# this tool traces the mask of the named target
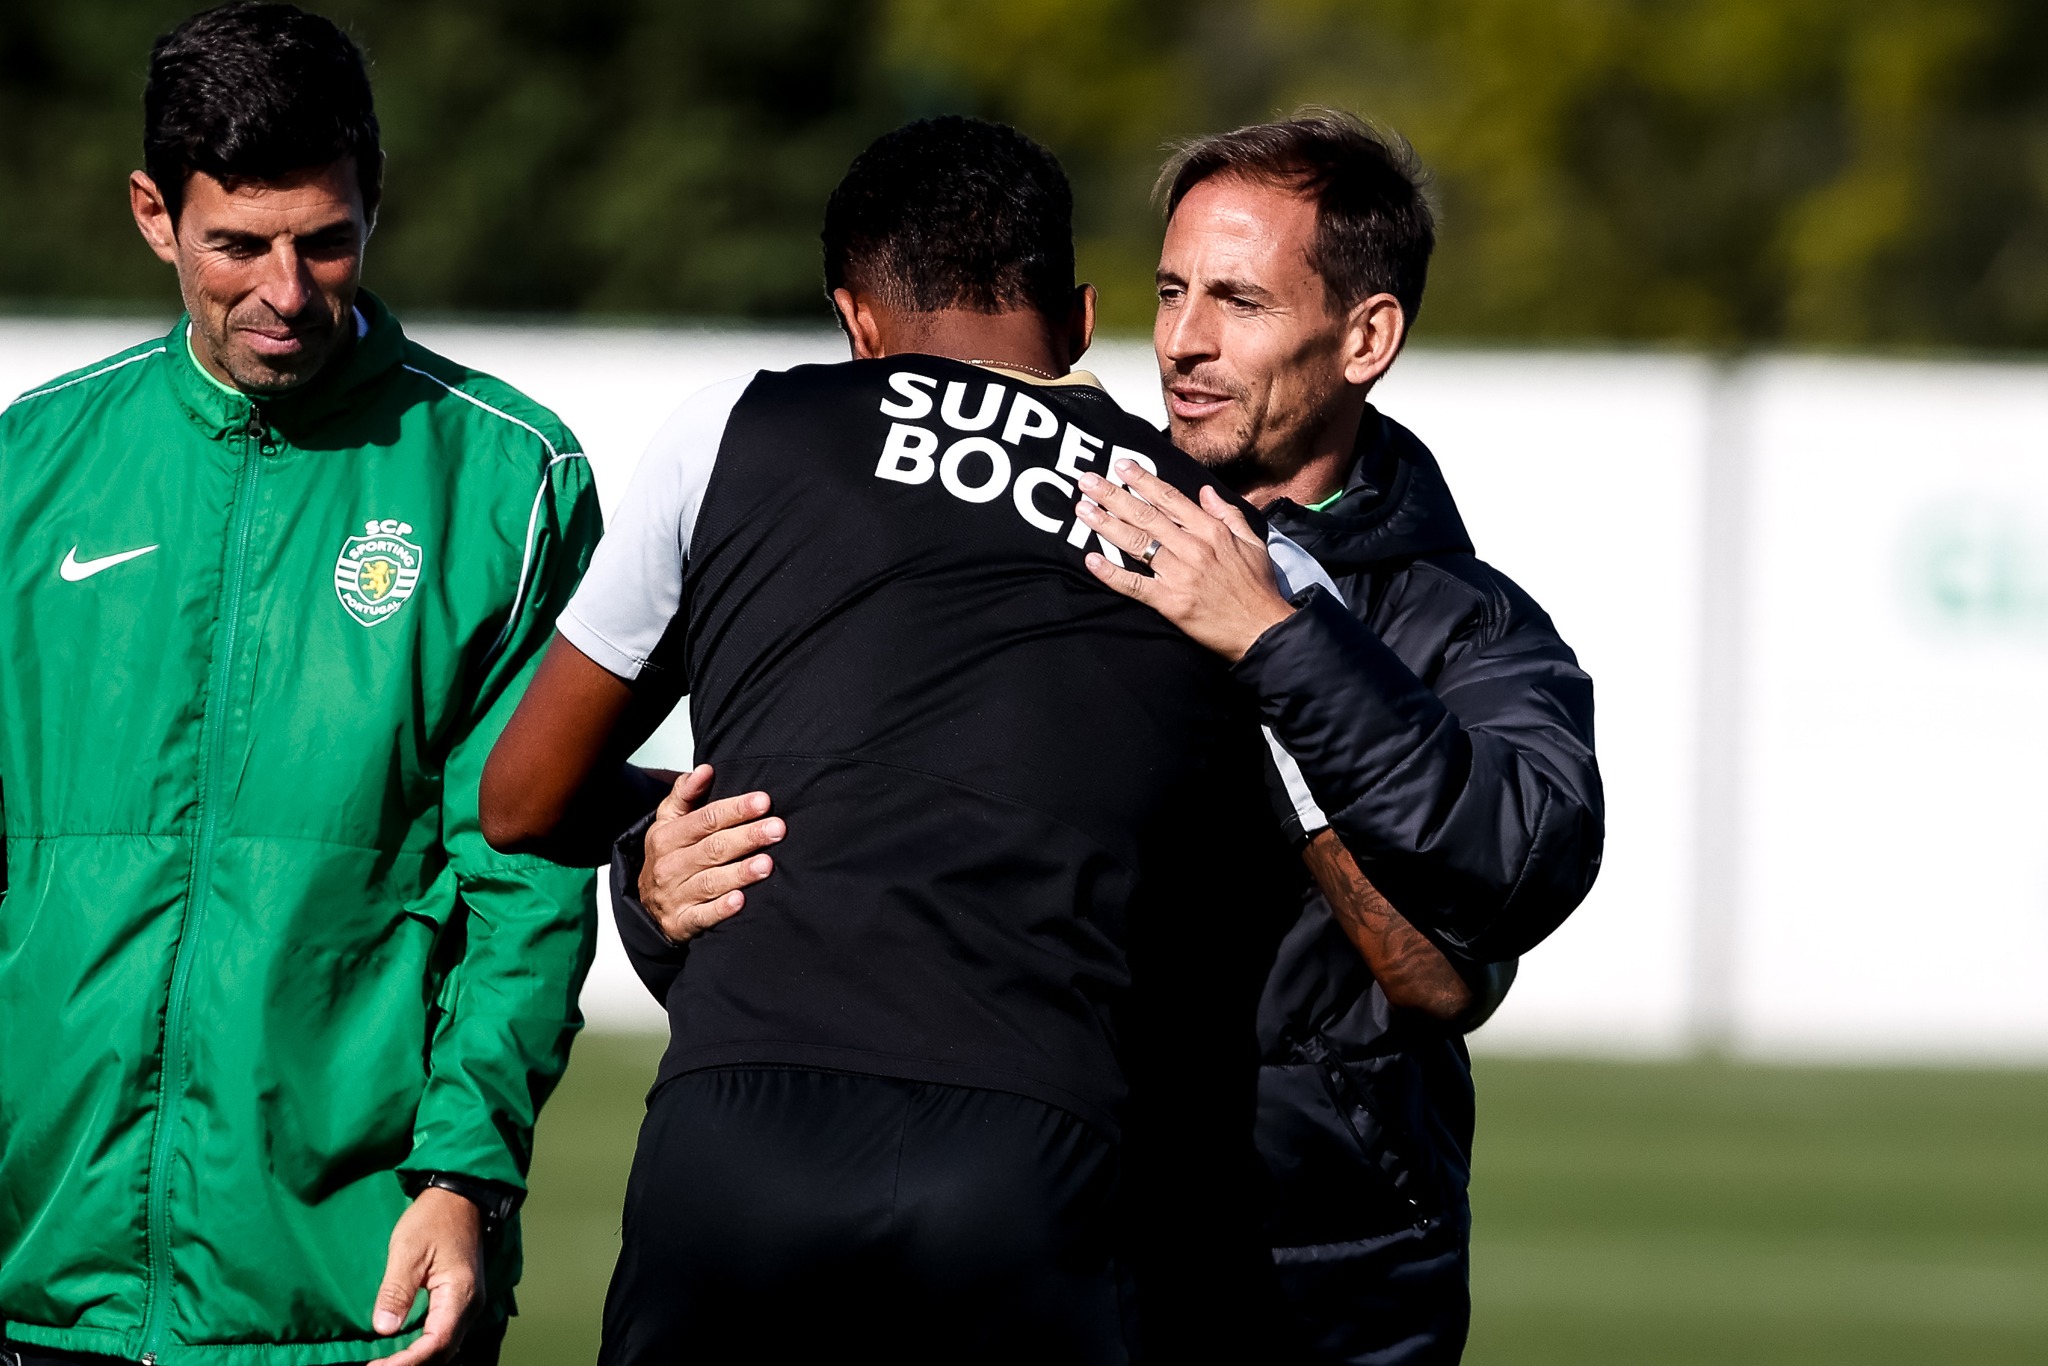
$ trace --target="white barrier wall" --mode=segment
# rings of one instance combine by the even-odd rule
[[[1480,556],[1505,571],[1543,604],[1596,682],[1596,741],[1609,803],[1607,852],[1595,891],[1569,921],[1525,963],[1507,1005],[1475,1042],[1545,1049],[1665,1052],[1684,1046],[1692,1021],[1691,964],[1702,621],[1701,535],[1708,371],[1689,359],[1417,353],[1400,360],[1377,399],[1386,412],[1411,427],[1438,454]]]
[[[1543,601],[1597,682],[1600,750],[1610,806],[1607,864],[1587,905],[1528,960],[1507,1007],[1474,1041],[1479,1048],[1668,1053],[1703,1043],[1780,1056],[2048,1058],[2048,996],[2031,979],[2048,950],[2048,730],[2038,713],[2048,700],[2048,368],[1770,359],[1727,369],[1681,356],[1420,352],[1403,357],[1377,398],[1438,452],[1480,551]],[[842,357],[832,332],[508,328],[428,324],[413,329],[429,345],[514,383],[561,413],[586,445],[606,508],[614,506],[647,439],[685,393],[747,369]],[[148,335],[148,324],[0,322],[0,391],[12,393]],[[596,1025],[658,1027],[662,1019],[625,965],[607,921],[585,1005]],[[1149,352],[1139,343],[1110,343],[1089,360],[1127,407],[1160,418]],[[649,758],[686,764],[688,728],[678,720],[649,743]]]
[[[2048,374],[2038,367],[1780,362],[1753,372],[1740,395],[1750,436],[1752,530],[1742,639],[1747,713],[1739,754],[1741,889],[1731,1007],[1741,1043],[1773,1052],[2048,1054],[2048,665]]]

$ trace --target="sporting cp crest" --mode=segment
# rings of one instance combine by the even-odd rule
[[[344,544],[335,567],[335,589],[344,608],[364,627],[373,627],[397,613],[412,594],[418,581],[423,559],[422,547],[404,538],[413,530],[411,524],[392,519],[367,521],[364,534],[350,537]]]

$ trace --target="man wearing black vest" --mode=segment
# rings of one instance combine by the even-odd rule
[[[1340,113],[1313,112],[1192,142],[1168,165],[1155,345],[1174,439],[1319,559],[1341,588],[1285,620],[1236,660],[1233,672],[1259,693],[1265,720],[1305,773],[1302,836],[1319,879],[1285,941],[1262,1003],[1259,1147],[1273,1178],[1272,1251],[1298,1337],[1314,1362],[1446,1366],[1461,1358],[1470,1310],[1466,1271],[1474,1096],[1462,1035],[1499,1001],[1516,962],[1578,906],[1599,870],[1605,811],[1593,750],[1593,685],[1536,601],[1476,556],[1442,473],[1420,440],[1369,404],[1368,393],[1398,354],[1420,305],[1434,234],[1420,169],[1405,143]],[[1119,546],[1161,543],[1149,579],[1095,560],[1098,576],[1192,628],[1232,598],[1253,612],[1273,591],[1251,579],[1218,577],[1202,555],[1180,552],[1225,534],[1214,515],[1142,475],[1129,492],[1106,492],[1088,522]]]
[[[714,796],[725,869],[684,912],[658,919],[621,897],[620,928],[639,973],[668,1009],[673,1030],[633,1169],[601,1360],[614,1366],[671,1361],[1123,1362],[1132,1347],[1159,1362],[1267,1358],[1252,1130],[1256,995],[1299,897],[1299,875],[1265,790],[1270,760],[1253,701],[1225,664],[1323,592],[1328,578],[1284,538],[1268,547],[1259,517],[1071,366],[1090,340],[1094,291],[1074,286],[1070,189],[1051,155],[1006,127],[947,117],[886,135],[853,164],[825,215],[826,280],[856,359],[733,380],[690,399],[658,437],[484,777],[483,826],[493,844],[594,859],[633,799],[620,763],[684,693],[703,769],[678,782],[667,815]],[[1189,497],[1205,491],[1233,531],[1212,571],[1262,577],[1266,590],[1172,624],[1091,579],[1089,554],[1141,568],[1160,547],[1118,552],[1074,512],[1077,497],[1147,471]]]

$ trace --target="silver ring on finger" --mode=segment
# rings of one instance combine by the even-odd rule
[[[1162,548],[1162,542],[1156,537],[1150,540],[1148,545],[1138,553],[1138,558],[1149,568]]]

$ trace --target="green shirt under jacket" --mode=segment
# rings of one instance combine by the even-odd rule
[[[536,1113],[565,1065],[595,931],[591,874],[491,851],[478,831],[479,774],[601,532],[588,466],[559,420],[507,386],[423,350],[366,294],[353,350],[302,391],[253,404],[197,367],[183,321],[167,336],[30,391],[0,412],[0,788],[6,835],[0,918],[0,1314],[17,1342],[175,1366],[278,1366],[362,1360],[393,1349],[368,1327],[406,1172],[438,1170],[522,1186]],[[493,1262],[492,1312],[506,1312],[518,1257],[516,1229]]]

